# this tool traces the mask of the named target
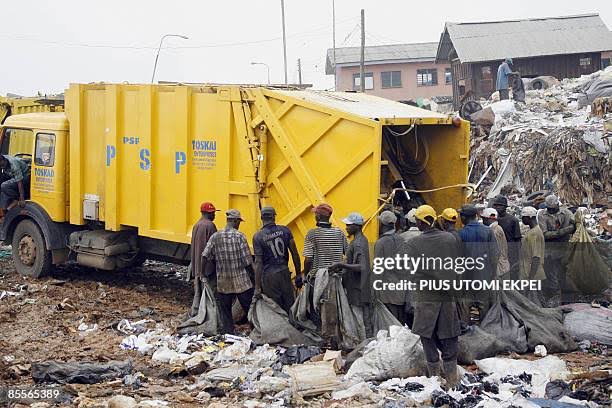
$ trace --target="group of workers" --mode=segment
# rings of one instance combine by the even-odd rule
[[[262,228],[253,236],[252,255],[246,237],[238,228],[243,220],[239,211],[232,209],[226,211],[227,225],[219,231],[214,224],[216,209],[212,203],[203,203],[201,209],[202,217],[192,229],[192,268],[195,292],[191,315],[197,314],[204,280],[208,282],[214,290],[225,332],[233,333],[232,304],[237,297],[244,310],[248,310],[253,298],[264,294],[275,302],[291,316],[290,309],[295,299],[294,286],[299,289],[306,283],[310,285],[321,267],[340,275],[348,302],[354,315],[363,326],[368,337],[374,335],[372,325],[374,299],[381,301],[400,323],[406,324],[421,338],[430,375],[443,375],[450,384],[457,383],[457,356],[461,322],[466,320],[458,301],[432,296],[430,291],[373,290],[372,258],[393,258],[398,255],[433,257],[468,257],[485,259],[485,267],[471,275],[469,279],[510,279],[549,280],[558,298],[563,282],[563,268],[557,253],[548,251],[548,242],[567,242],[575,229],[572,213],[561,207],[557,196],[546,196],[543,210],[528,206],[521,209],[521,220],[526,232],[522,234],[519,219],[507,212],[508,202],[505,196],[495,197],[488,208],[479,208],[472,204],[465,205],[458,211],[452,208],[445,209],[438,215],[432,206],[426,205],[410,210],[406,216],[391,209],[382,211],[378,217],[380,228],[371,259],[369,243],[363,232],[365,220],[361,214],[351,213],[341,220],[346,226],[346,233],[331,223],[333,208],[328,204],[320,204],[312,208],[317,226],[306,233],[302,254],[303,267],[293,235],[287,227],[276,224],[276,210],[270,206],[261,209]],[[385,280],[391,282],[406,279],[406,271],[386,266],[384,273]],[[296,272],[293,283],[288,265],[290,256]],[[477,297],[468,302],[471,307],[480,307]],[[426,279],[430,271],[424,270],[420,278]],[[532,300],[542,302],[541,296],[533,295]],[[455,227],[460,219],[463,226],[460,230]]]

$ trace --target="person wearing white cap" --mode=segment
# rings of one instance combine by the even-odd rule
[[[496,209],[492,208],[484,208],[481,215],[484,224],[490,227],[493,232],[497,242],[499,253],[497,265],[497,277],[509,278],[508,273],[510,269],[510,266],[508,258],[508,243],[503,229],[499,224],[497,220],[498,214]]]
[[[343,269],[342,282],[346,292],[349,303],[353,312],[357,318],[362,331],[363,338],[368,337],[372,335],[372,328],[370,316],[371,287],[370,282],[370,257],[368,240],[364,235],[362,229],[365,222],[364,218],[360,213],[353,212],[342,220],[346,225],[346,230],[348,235],[353,238],[349,244],[346,254],[346,262],[341,262],[333,264],[329,269]]]
[[[412,208],[406,215],[408,230],[400,234],[400,237],[405,241],[410,239],[421,234],[421,232],[416,225],[416,220],[415,216],[416,208]]]
[[[572,213],[565,207],[560,207],[560,203],[558,197],[551,194],[545,198],[546,210],[539,213],[538,218],[538,222],[543,234],[546,243],[545,252],[545,259],[544,266],[548,284],[553,294],[549,302],[551,306],[559,306],[561,299],[561,292],[565,282],[565,266],[562,261],[566,253],[567,248],[566,244],[576,229],[574,217]]]
[[[380,236],[374,246],[374,259],[378,258],[382,259],[389,258],[393,258],[398,254],[400,249],[404,242],[400,235],[395,232],[395,225],[397,218],[393,212],[389,211],[384,211],[379,215],[380,229]],[[392,290],[382,290],[376,292],[379,299],[396,318],[399,322],[403,324],[408,322],[405,309],[406,301],[405,294],[400,291]],[[384,270],[379,276],[383,277],[385,282],[396,283],[401,281],[403,273],[397,270],[393,267],[387,268],[383,266]]]
[[[522,223],[530,228],[522,239],[519,255],[519,278],[526,280],[545,280],[544,263],[545,243],[544,236],[540,227],[537,222],[537,210],[533,207],[529,206],[523,208],[521,212],[521,219]],[[528,291],[524,294],[535,303],[541,305],[543,298],[541,291]]]

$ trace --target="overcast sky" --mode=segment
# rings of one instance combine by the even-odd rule
[[[62,92],[70,82],[115,82],[148,83],[151,77],[156,50],[160,37],[167,32],[189,36],[188,40],[170,38],[166,40],[160,56],[156,79],[163,80],[193,82],[266,83],[266,69],[262,66],[251,66],[252,61],[264,62],[270,65],[272,82],[282,83],[283,79],[280,0],[226,0],[222,1],[184,0],[167,1],[149,0],[107,0],[101,1],[67,0],[3,1],[0,34],[2,62],[0,66],[0,94],[13,93],[25,95]],[[359,17],[361,7],[366,11],[366,45],[437,41],[446,22],[483,21],[593,13],[599,13],[608,27],[612,28],[612,1],[580,1],[574,0],[532,1],[518,0],[508,2],[480,1],[336,0],[336,46],[359,46]],[[321,89],[333,87],[333,78],[324,74],[325,53],[332,43],[332,0],[285,0],[289,81],[297,82],[297,59],[302,58],[303,81]]]

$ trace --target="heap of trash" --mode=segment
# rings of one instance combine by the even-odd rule
[[[524,196],[544,190],[555,192],[563,202],[571,206],[610,206],[612,186],[612,157],[611,153],[612,115],[608,110],[612,93],[612,66],[603,71],[573,79],[554,81],[540,89],[527,89],[525,103],[509,100],[495,101],[496,97],[480,102],[481,111],[472,101],[471,113],[466,115],[472,123],[470,182],[478,185],[477,194],[480,199],[490,198],[502,192]]]

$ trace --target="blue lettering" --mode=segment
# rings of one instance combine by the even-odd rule
[[[125,136],[127,137],[123,137],[123,144],[138,145],[139,143],[139,138],[137,137],[129,137]]]
[[[111,162],[111,160],[115,158],[116,156],[116,150],[115,146],[111,145],[107,145],[106,152],[106,165],[107,167],[110,166]]]
[[[177,151],[175,157],[176,158],[175,163],[175,170],[176,174],[180,174],[180,171],[182,165],[183,167],[186,163],[186,156],[185,152],[183,152]]]
[[[141,149],[140,153],[140,157],[141,161],[140,162],[140,168],[145,171],[150,169],[151,164],[150,157],[150,151],[147,149]]]

